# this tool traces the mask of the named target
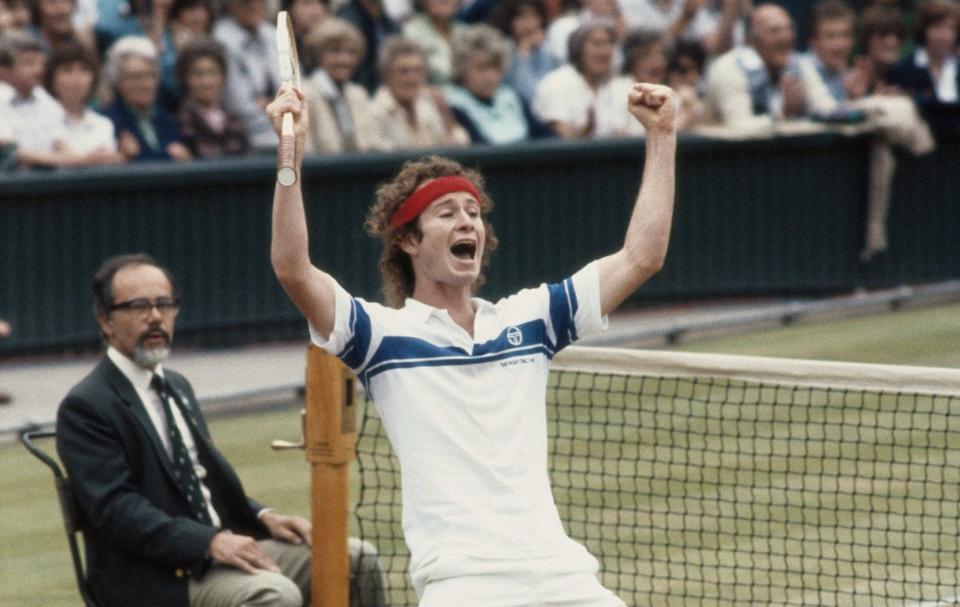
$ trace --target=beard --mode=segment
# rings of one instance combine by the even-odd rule
[[[133,362],[143,368],[151,370],[163,362],[169,357],[170,351],[170,336],[165,332],[161,331],[166,342],[164,345],[152,348],[147,348],[143,345],[143,341],[147,338],[156,336],[158,331],[152,331],[141,336],[133,350]]]

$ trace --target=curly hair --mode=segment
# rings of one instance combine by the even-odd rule
[[[312,73],[320,67],[323,54],[331,50],[344,48],[354,52],[360,60],[366,55],[366,42],[359,30],[350,22],[337,17],[326,17],[312,28],[303,38],[301,59],[306,73]]]
[[[505,72],[510,67],[511,57],[511,51],[506,39],[498,30],[491,26],[484,24],[476,24],[467,28],[454,37],[452,44],[452,63],[453,67],[452,80],[459,84],[464,84],[468,64],[472,58],[478,56],[485,60],[492,59],[498,70]]]
[[[386,39],[381,46],[377,54],[376,62],[379,73],[382,79],[387,79],[395,61],[398,57],[410,55],[416,55],[422,59],[426,66],[427,58],[426,53],[422,46],[416,41],[399,35],[394,35]]]
[[[480,194],[480,209],[486,236],[481,263],[481,272],[473,286],[474,290],[484,283],[483,269],[487,267],[499,242],[487,217],[494,205],[485,190],[483,177],[476,171],[467,168],[453,160],[438,156],[431,156],[406,162],[394,179],[379,186],[376,192],[376,200],[369,210],[365,224],[368,233],[382,241],[382,248],[379,263],[383,294],[388,304],[398,308],[402,306],[406,298],[413,295],[415,284],[415,277],[410,257],[399,245],[411,233],[418,240],[423,237],[419,227],[419,219],[397,227],[390,227],[390,218],[403,201],[427,181],[440,177],[455,176],[465,177],[473,183]]]
[[[102,75],[111,92],[115,94],[123,73],[123,63],[129,57],[136,57],[152,64],[155,72],[159,74],[158,55],[156,48],[151,40],[144,36],[127,35],[120,38],[110,46],[106,54],[105,62],[102,67]]]

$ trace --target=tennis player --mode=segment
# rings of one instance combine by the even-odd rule
[[[571,341],[606,328],[606,316],[658,270],[664,262],[671,225],[675,176],[675,94],[668,87],[637,83],[624,101],[647,133],[643,180],[621,249],[589,264],[564,281],[522,291],[494,303],[473,297],[497,241],[486,216],[492,205],[480,175],[448,159],[433,157],[407,163],[393,180],[379,188],[366,227],[384,241],[380,267],[389,307],[351,296],[329,275],[311,264],[307,229],[300,186],[277,186],[274,199],[271,254],[273,267],[285,290],[309,321],[311,338],[317,345],[335,354],[358,375],[377,408],[401,466],[404,534],[411,553],[411,576],[422,607],[624,606],[624,602],[597,581],[598,561],[566,535],[552,496],[547,469],[546,385],[551,358]],[[294,114],[299,151],[309,122],[301,92],[285,86],[267,109],[279,133],[282,113]]]

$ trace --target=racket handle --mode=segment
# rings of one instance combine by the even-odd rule
[[[295,184],[297,180],[297,175],[295,167],[295,161],[296,147],[293,120],[293,115],[288,112],[283,114],[282,121],[278,153],[279,157],[279,167],[277,173],[277,180],[280,185],[285,186],[290,186]]]

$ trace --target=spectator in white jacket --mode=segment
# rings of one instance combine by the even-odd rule
[[[374,96],[371,104],[379,141],[385,150],[457,146],[469,143],[468,135],[456,122],[441,93],[427,86],[427,60],[425,51],[417,42],[400,36],[390,38],[382,45],[378,61],[378,67],[382,83]]]

